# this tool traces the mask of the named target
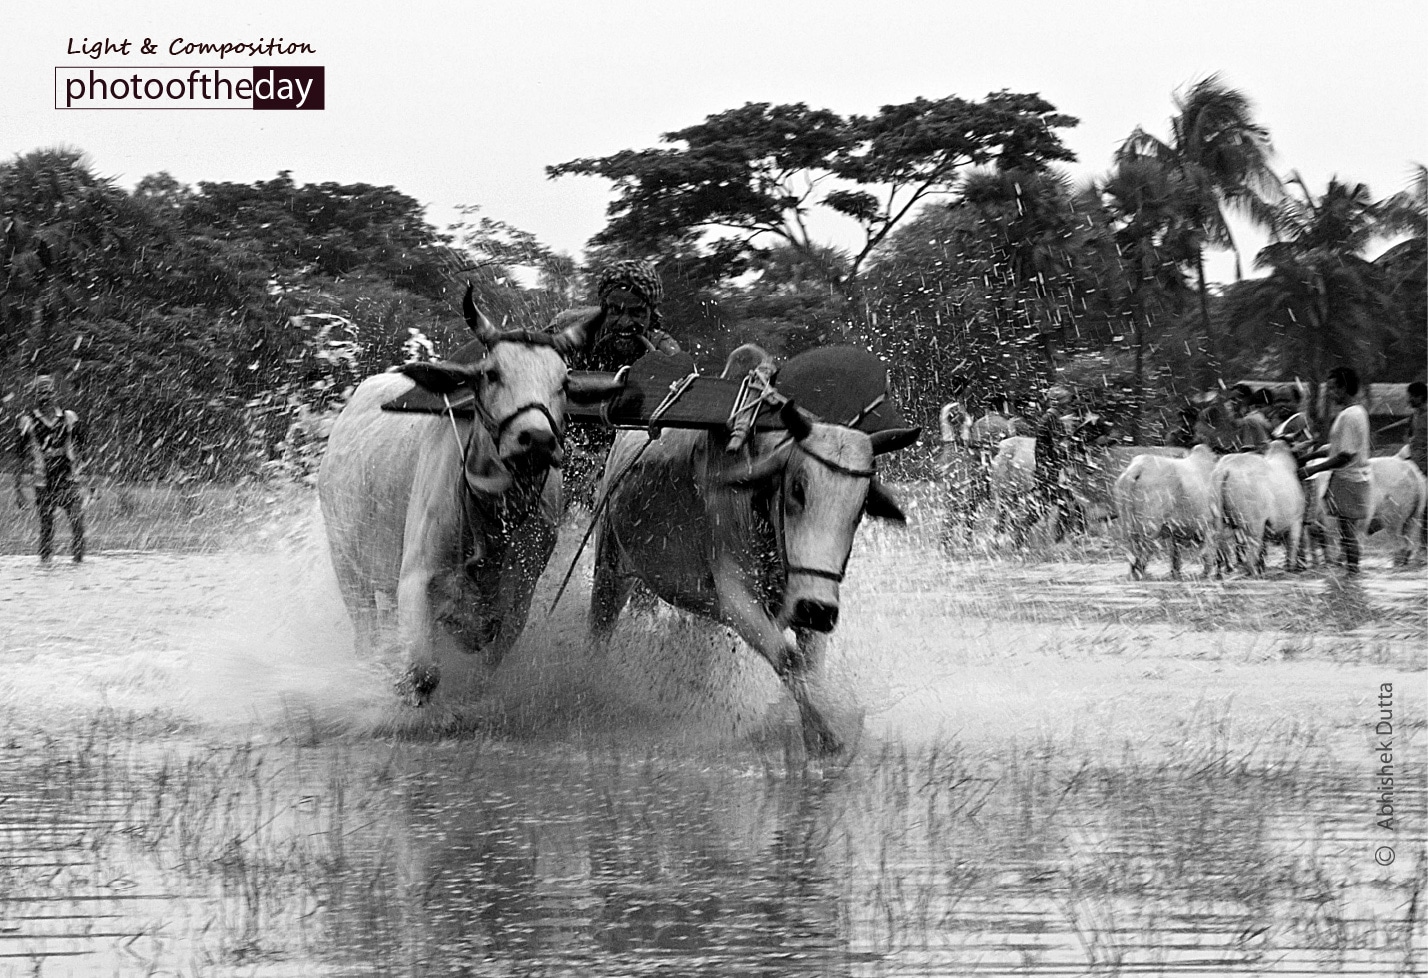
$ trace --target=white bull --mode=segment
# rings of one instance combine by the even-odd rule
[[[815,755],[840,751],[843,742],[826,720],[819,684],[825,639],[839,620],[839,588],[862,515],[904,522],[902,510],[874,476],[874,456],[916,441],[916,428],[867,433],[848,427],[808,419],[789,401],[780,413],[787,430],[759,432],[738,454],[725,452],[726,436],[711,432],[671,429],[652,442],[644,432],[622,431],[609,454],[600,491],[605,507],[599,517],[590,615],[592,632],[599,644],[608,639],[636,581],[642,582],[660,599],[683,610],[728,625],[770,663],[798,704],[805,744]]]
[[[1238,453],[1225,455],[1217,462],[1212,477],[1216,497],[1220,503],[1222,516],[1218,543],[1219,563],[1228,567],[1234,559],[1249,573],[1257,575],[1264,573],[1268,543],[1271,537],[1285,543],[1285,570],[1301,570],[1300,540],[1305,508],[1304,493],[1297,475],[1298,464],[1285,442],[1274,440],[1263,453]]]
[[[1369,518],[1365,531],[1371,535],[1385,530],[1398,539],[1394,560],[1396,566],[1404,566],[1410,561],[1421,537],[1420,523],[1425,517],[1425,503],[1428,499],[1424,476],[1412,462],[1398,456],[1370,458],[1370,481]],[[1324,547],[1326,540],[1338,541],[1337,529],[1331,528],[1332,520],[1326,513],[1325,496],[1331,472],[1321,472],[1312,477],[1314,484],[1306,520],[1306,537]]]
[[[439,683],[439,659],[452,652],[481,653],[492,670],[524,628],[535,583],[553,548],[562,501],[560,474],[550,471],[562,463],[566,396],[595,399],[613,392],[598,383],[572,392],[563,354],[579,347],[597,316],[557,334],[500,333],[473,306],[469,288],[462,309],[487,351],[478,363],[417,363],[363,381],[334,424],[317,481],[332,562],[362,651],[372,648],[383,635],[394,604],[397,636],[407,667],[398,687],[414,706],[427,701]],[[413,381],[442,397],[473,391],[475,418],[383,411],[383,404],[413,390]]]
[[[1135,457],[1116,481],[1114,491],[1120,528],[1130,553],[1132,579],[1143,578],[1151,547],[1157,539],[1166,538],[1169,542],[1172,578],[1181,577],[1180,545],[1193,545],[1200,549],[1206,576],[1213,574],[1216,529],[1221,517],[1219,504],[1214,495],[1211,478],[1216,462],[1213,452],[1203,445],[1195,447],[1185,458],[1169,458],[1157,455],[1143,454]]]

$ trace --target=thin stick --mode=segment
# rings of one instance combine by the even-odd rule
[[[588,526],[565,574],[560,586],[547,611],[547,617],[553,614],[569,582],[602,512],[618,485],[633,468],[648,447],[653,443],[654,439],[650,438],[643,444],[635,455],[611,483],[608,489],[597,501]]]

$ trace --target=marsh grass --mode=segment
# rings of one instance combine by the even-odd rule
[[[820,764],[804,758],[788,704],[770,670],[724,630],[664,612],[634,614],[607,655],[593,658],[583,640],[581,595],[533,622],[528,641],[486,699],[431,719],[342,724],[334,711],[301,702],[243,732],[156,707],[13,711],[0,718],[0,975],[833,974],[1413,974],[1424,939],[1423,769],[1418,754],[1403,753],[1398,862],[1376,867],[1366,762],[1343,762],[1333,746],[1347,739],[1360,751],[1371,712],[1322,714],[1322,692],[1290,698],[1287,682],[1309,666],[1302,688],[1355,665],[1421,673],[1423,618],[1323,580],[1127,583],[1089,540],[1014,556],[996,550],[949,558],[920,530],[939,519],[933,499],[911,505],[912,532],[865,528],[853,564],[832,668],[870,715],[852,756]],[[311,498],[259,495],[230,509],[220,492],[209,520],[189,521],[185,546],[204,553],[237,533],[249,547],[305,540],[312,527],[291,519]],[[172,513],[159,494],[130,514],[133,540],[159,540]],[[1262,718],[1239,707],[1258,682],[1283,710]],[[135,650],[141,686],[173,677]],[[553,564],[562,574],[574,548],[567,532]],[[1291,612],[1264,599],[1289,594]]]

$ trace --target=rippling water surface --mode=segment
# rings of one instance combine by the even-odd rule
[[[383,664],[355,661],[318,561],[250,554],[115,554],[38,574],[29,559],[0,557],[0,616],[13,626],[0,645],[0,975],[496,975],[1419,974],[1424,934],[1422,575],[1373,568],[1362,591],[1345,595],[1332,580],[1127,585],[1111,560],[1072,565],[972,562],[941,570],[874,535],[855,561],[834,667],[864,717],[862,739],[847,758],[819,764],[804,759],[776,683],[728,636],[659,614],[633,626],[612,660],[589,663],[579,626],[580,602],[534,621],[528,640],[482,695],[414,721],[391,703]],[[1394,824],[1382,826],[1373,733],[1382,681],[1394,685]]]

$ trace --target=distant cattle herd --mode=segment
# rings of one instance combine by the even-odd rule
[[[1210,448],[1214,433],[1205,431],[1195,448],[1079,442],[1061,473],[1067,503],[1082,528],[1108,524],[1127,549],[1132,579],[1144,578],[1153,550],[1164,547],[1173,578],[1181,575],[1183,555],[1188,551],[1211,577],[1234,571],[1262,575],[1270,542],[1284,544],[1286,571],[1335,559],[1333,534],[1326,532],[1325,492],[1327,472],[1301,481],[1297,460],[1283,440],[1271,440],[1258,449],[1234,451],[1233,443]],[[942,539],[954,550],[959,539],[954,527],[976,521],[980,504],[988,504],[993,518],[991,542],[1011,530],[1011,546],[1024,542],[1025,536],[1014,531],[1034,490],[1034,439],[1018,433],[988,446],[967,438],[972,426],[963,415],[960,426],[947,423],[959,407],[944,408],[943,445],[936,468],[945,490],[948,528]],[[1422,472],[1406,456],[1406,448],[1370,461],[1370,517],[1365,528],[1370,535],[1384,533],[1392,542],[1396,566],[1423,558],[1423,523],[1428,492]],[[985,484],[985,493],[967,487]],[[1067,416],[1068,432],[1077,422]]]

